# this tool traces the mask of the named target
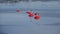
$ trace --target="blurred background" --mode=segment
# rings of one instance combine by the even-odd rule
[[[0,34],[60,34],[60,0],[0,0]],[[30,20],[27,14],[26,15],[26,11],[30,11],[34,13],[38,12],[39,13],[41,18],[39,19],[41,20],[37,21],[33,18]],[[17,14],[16,10],[20,10],[19,14],[18,12]],[[30,21],[32,20],[32,22]],[[36,24],[37,23],[39,24]]]

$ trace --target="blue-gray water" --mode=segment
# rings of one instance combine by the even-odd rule
[[[60,34],[60,11],[37,11],[39,12],[41,17],[39,21],[37,21],[32,18],[32,23],[28,16],[25,12],[25,11],[20,12],[22,13],[18,13],[14,11],[15,12],[11,11],[9,12],[0,12],[0,34]],[[34,11],[33,10],[33,12],[34,12]],[[35,12],[36,12],[36,11],[35,10]],[[37,23],[39,24],[36,24]]]

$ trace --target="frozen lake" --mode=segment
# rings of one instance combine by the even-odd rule
[[[32,23],[30,20],[27,14],[13,13],[0,13],[0,34],[60,34],[60,15],[59,17],[60,13],[59,15],[60,12],[50,12],[52,13],[48,12],[44,13],[45,12],[42,12],[40,13],[41,17],[39,21],[37,21],[32,18]],[[39,24],[36,24],[37,23]]]

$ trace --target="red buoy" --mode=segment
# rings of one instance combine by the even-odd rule
[[[33,14],[34,13],[28,11],[25,13],[29,14]]]
[[[16,12],[20,12],[20,10],[16,10]]]
[[[29,14],[29,17],[33,17],[33,14]]]
[[[39,20],[40,18],[40,16],[39,15],[35,15],[34,19]]]
[[[29,17],[33,17],[35,15],[33,13],[28,11],[29,12],[25,12],[27,13]]]

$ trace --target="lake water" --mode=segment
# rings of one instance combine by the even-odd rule
[[[59,11],[55,12],[50,11],[52,12],[49,11],[48,13],[48,11],[44,12],[45,11],[42,12],[41,10],[40,15],[41,17],[39,21],[37,21],[34,19],[33,18],[30,20],[27,14],[23,13],[19,14],[21,13],[15,13],[17,12],[13,13],[0,13],[0,34],[60,34],[60,15],[59,17],[60,13]],[[32,19],[32,23],[31,21]]]

